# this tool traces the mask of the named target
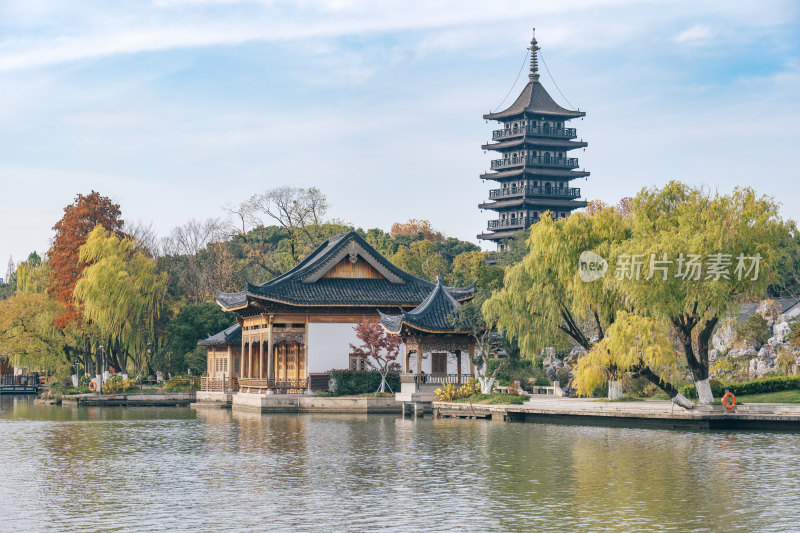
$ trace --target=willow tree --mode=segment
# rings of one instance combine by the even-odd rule
[[[555,344],[564,336],[588,351],[596,340],[602,339],[606,329],[614,320],[616,312],[623,305],[619,294],[607,280],[602,279],[590,283],[581,279],[579,259],[584,251],[592,251],[605,258],[613,246],[629,237],[629,221],[613,208],[605,208],[592,214],[576,213],[565,219],[555,220],[545,216],[531,228],[527,243],[528,251],[522,261],[508,268],[505,273],[503,288],[494,292],[482,307],[488,321],[517,339],[522,350],[527,353],[533,353],[542,347]]]
[[[0,357],[5,357],[16,367],[26,367],[30,369],[49,371],[57,374],[67,371],[71,365],[69,341],[75,341],[60,329],[55,327],[54,320],[64,312],[64,305],[56,301],[43,291],[35,292],[29,291],[19,293],[0,302]]]
[[[574,386],[579,395],[588,396],[609,379],[618,379],[622,374],[630,373],[644,377],[666,392],[672,401],[686,408],[691,408],[693,403],[681,395],[672,383],[680,377],[680,367],[677,353],[669,335],[669,324],[665,321],[619,311],[615,322],[608,329],[604,338],[592,347],[590,351],[578,360],[575,370]]]
[[[109,363],[115,370],[125,372],[130,360],[137,371],[143,370],[147,363],[146,344],[154,340],[155,326],[165,305],[167,286],[166,273],[157,273],[155,261],[135,248],[135,242],[128,238],[120,238],[98,225],[88,236],[86,243],[80,248],[80,260],[87,265],[76,285],[74,293],[75,298],[82,306],[84,318],[92,324],[106,344]]]
[[[774,266],[779,255],[778,245],[794,227],[779,218],[778,205],[773,199],[758,195],[750,188],[736,189],[729,195],[715,194],[672,181],[663,188],[643,189],[632,201],[631,238],[616,243],[609,257],[613,273],[608,276],[616,291],[624,296],[625,305],[640,314],[668,321],[679,340],[696,385],[700,403],[707,404],[714,401],[709,383],[709,341],[719,320],[744,300],[764,297],[774,275]]]

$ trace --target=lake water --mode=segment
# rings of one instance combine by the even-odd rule
[[[800,435],[753,432],[697,432],[455,420],[412,419],[383,415],[276,415],[182,408],[69,408],[32,405],[31,398],[0,396],[0,531],[398,531],[800,531]]]

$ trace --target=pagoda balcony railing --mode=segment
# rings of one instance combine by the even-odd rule
[[[489,220],[487,228],[490,230],[521,228],[525,228],[538,222],[538,217],[515,217],[498,220]]]
[[[509,128],[494,130],[492,134],[492,139],[495,140],[524,135],[546,136],[550,137],[572,139],[577,137],[576,128],[557,128],[542,126],[532,127],[534,126],[528,126],[524,128]]]
[[[578,198],[581,194],[580,188],[562,187],[564,188],[541,186],[525,186],[523,187],[510,187],[490,190],[489,195],[489,199],[495,199],[522,196],[552,196],[568,198]]]
[[[502,159],[492,160],[490,165],[492,170],[524,165],[529,165],[549,167],[574,168],[578,167],[578,158],[550,158],[539,156],[537,157],[511,157]]]

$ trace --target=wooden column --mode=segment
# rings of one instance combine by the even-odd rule
[[[417,347],[417,365],[416,372],[418,375],[421,374],[422,370],[422,357],[424,353],[424,346],[422,342],[418,342]]]
[[[407,375],[410,371],[410,357],[408,345],[407,343],[404,343],[404,349],[405,355],[404,359],[405,359],[404,371]]]
[[[310,372],[310,355],[308,347],[309,333],[309,317],[306,313],[305,320],[304,341],[300,349],[302,352],[302,357],[304,358],[305,376],[306,381],[307,379],[307,390],[309,394],[311,393]],[[301,356],[299,353],[297,357]]]
[[[240,356],[240,368],[239,377],[243,378],[246,377],[246,373],[245,356],[246,352],[245,348],[246,344],[246,338],[244,328],[242,324],[242,342]]]
[[[257,378],[261,379],[265,376],[263,375],[264,359],[263,334],[263,321],[261,325],[262,326],[259,330],[259,349],[258,364],[257,368],[258,372]]]
[[[267,368],[267,379],[275,379],[274,360],[273,332],[272,316],[271,314],[269,318],[268,331]]]
[[[251,336],[248,343],[248,378],[254,378],[253,371],[253,340]]]
[[[461,350],[457,350],[455,351],[457,367],[456,369],[457,371],[457,383],[461,385],[461,374],[462,370],[461,359]]]
[[[226,361],[227,368],[225,374],[229,376],[233,376],[233,354],[231,345],[227,345],[227,363]]]

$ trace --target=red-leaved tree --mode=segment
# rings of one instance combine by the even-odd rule
[[[48,261],[51,267],[49,292],[52,298],[66,305],[67,312],[57,320],[57,326],[63,327],[78,317],[78,311],[72,301],[74,288],[85,266],[79,259],[79,248],[86,243],[88,234],[99,224],[107,230],[122,236],[121,230],[123,226],[119,205],[114,203],[107,197],[102,196],[94,191],[87,195],[78,194],[73,203],[64,208],[64,215],[53,227],[56,233],[52,245],[47,254]]]
[[[380,372],[382,380],[379,392],[385,392],[387,373],[391,371],[399,371],[400,367],[397,361],[400,346],[402,342],[399,337],[388,335],[380,323],[373,322],[365,318],[354,327],[356,335],[362,344],[358,346],[349,344],[354,354],[366,356],[368,365]]]

